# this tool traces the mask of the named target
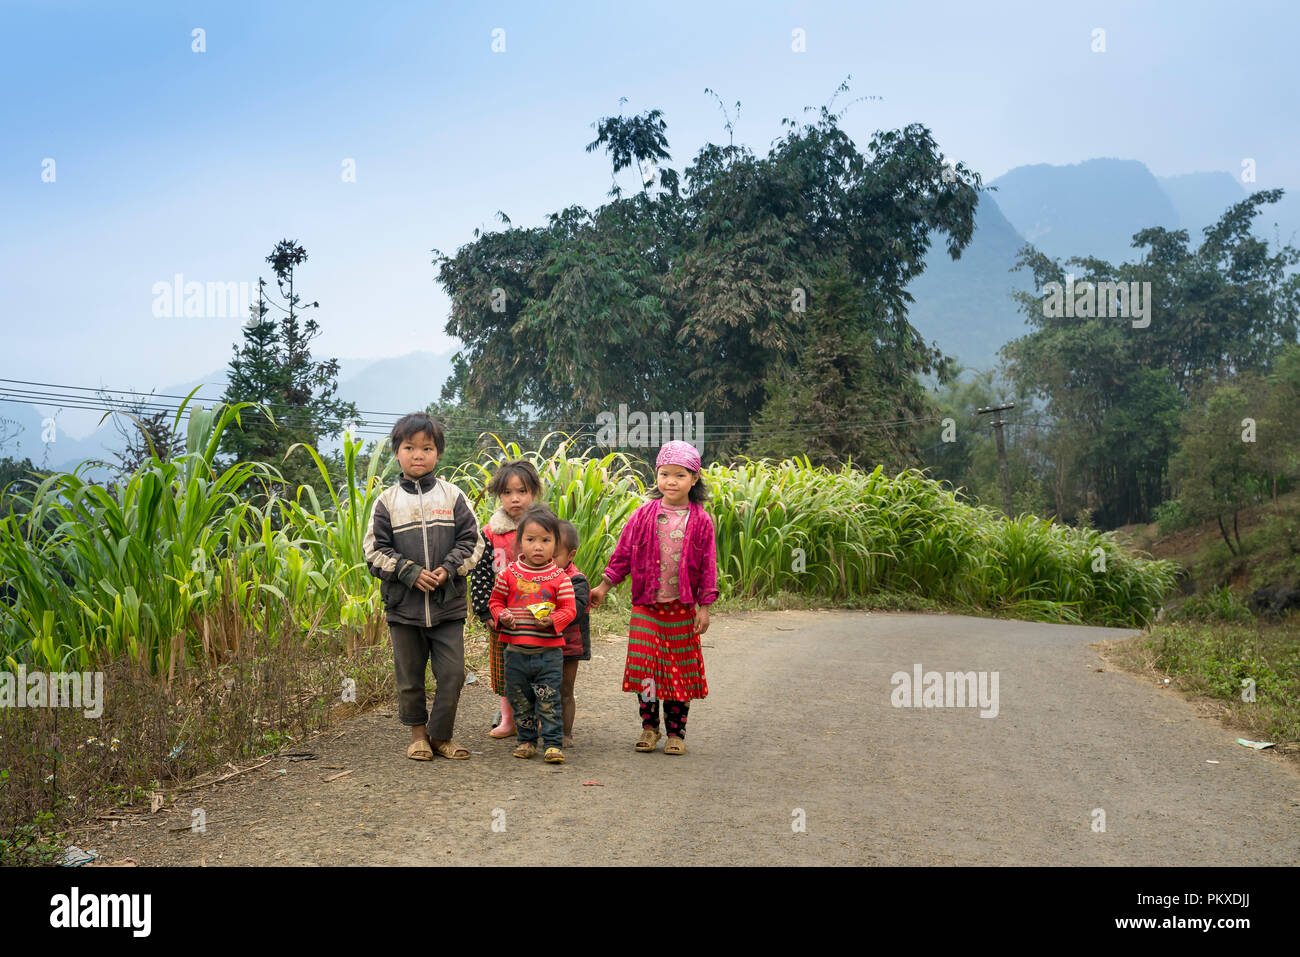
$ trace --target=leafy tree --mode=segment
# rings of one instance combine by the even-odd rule
[[[20,460],[7,456],[0,459],[0,519],[14,512],[26,512],[26,507],[15,496],[31,489],[34,484],[38,484],[45,477],[28,458]]]
[[[814,281],[803,333],[792,362],[780,357],[772,363],[762,384],[766,402],[754,420],[754,436],[749,443],[749,455],[779,459],[804,454],[815,464],[837,467],[855,456],[884,464],[893,473],[920,459],[912,428],[867,423],[889,422],[901,407],[915,421],[927,417],[932,411],[916,378],[902,375],[895,364],[879,359],[891,330],[864,289],[855,283],[846,268],[838,266],[824,270]]]
[[[118,414],[110,413],[111,420],[123,443],[123,451],[115,453],[119,461],[118,469],[121,474],[128,475],[135,472],[140,465],[156,454],[162,461],[167,461],[184,451],[186,438],[173,429],[174,414],[167,410],[149,411],[150,404],[146,398],[123,400],[100,390],[97,395],[111,408],[116,409]]]
[[[660,110],[652,110],[634,117],[607,117],[592,125],[597,131],[597,139],[584,148],[589,153],[604,145],[613,163],[611,197],[620,198],[623,192],[617,182],[617,173],[635,163],[642,180],[641,189],[645,194],[656,177],[658,161],[672,159],[667,149],[666,126]],[[678,178],[675,171],[669,168],[662,171],[658,178],[662,187],[676,193],[678,188]],[[626,98],[620,98],[620,105],[626,102]]]
[[[1291,344],[1279,353],[1271,371],[1265,378],[1266,392],[1261,401],[1257,424],[1260,461],[1266,473],[1272,500],[1276,506],[1279,491],[1285,492],[1293,488],[1300,477],[1300,345]]]
[[[543,435],[526,417],[486,416],[477,415],[463,406],[445,402],[436,402],[428,405],[425,411],[443,425],[446,435],[446,447],[439,461],[439,473],[448,474],[465,463],[481,461],[481,453],[486,450],[499,452],[498,442],[490,436],[495,435],[504,443],[517,442],[525,447],[530,447],[540,442]]]
[[[1055,484],[1063,478],[1056,472],[1061,452],[1043,441],[1054,433],[1044,412],[1032,408],[1031,397],[1000,377],[996,370],[982,370],[965,379],[960,366],[955,367],[954,378],[931,393],[935,420],[926,428],[924,458],[932,477],[948,482],[974,501],[1001,510],[1003,501],[996,444],[987,416],[978,416],[977,409],[1000,405],[1008,398],[1016,407],[1002,414],[1004,443],[1014,511],[1046,515],[1053,511]],[[1073,518],[1057,508],[1056,514],[1064,519]],[[951,433],[943,420],[951,419]]]
[[[0,451],[1,453],[10,442],[15,442],[24,430],[23,426],[15,420],[5,417],[0,417]]]
[[[234,347],[223,403],[254,402],[263,408],[244,410],[239,427],[225,430],[220,450],[240,461],[261,461],[277,466],[290,484],[319,484],[319,473],[307,454],[298,453],[285,459],[286,452],[297,442],[315,446],[321,438],[338,436],[346,420],[358,418],[355,404],[336,399],[339,360],[314,361],[309,343],[321,333],[315,319],[301,319],[300,311],[320,306],[318,302],[303,304],[295,288],[295,269],[308,259],[305,248],[288,239],[280,241],[266,260],[272,267],[284,306],[270,298],[264,281],[259,279],[259,299],[243,330],[243,345]],[[277,322],[267,316],[273,306],[285,314]]]
[[[1243,421],[1258,404],[1263,385],[1261,376],[1251,373],[1244,373],[1231,381],[1207,388],[1208,395],[1184,416],[1180,445],[1171,462],[1171,477],[1184,515],[1193,522],[1214,519],[1230,552],[1236,556],[1242,548],[1236,520],[1241,509],[1260,502],[1268,487],[1267,465],[1257,443],[1247,440]],[[1230,519],[1232,533],[1230,538],[1227,524]]]
[[[1099,524],[1109,527],[1150,519],[1153,509],[1169,495],[1168,462],[1174,448],[1181,414],[1193,393],[1238,371],[1266,371],[1283,344],[1295,341],[1300,317],[1300,277],[1290,268],[1300,261],[1300,252],[1289,245],[1273,252],[1249,230],[1260,206],[1280,200],[1281,190],[1259,192],[1229,208],[1216,224],[1206,228],[1201,246],[1190,250],[1186,231],[1151,228],[1133,235],[1133,246],[1146,251],[1139,262],[1114,265],[1093,257],[1075,257],[1065,262],[1081,271],[1073,287],[1085,295],[1103,282],[1150,284],[1148,326],[1134,328],[1135,316],[1049,315],[1043,293],[1048,283],[1068,284],[1063,266],[1026,245],[1017,264],[1032,271],[1039,294],[1015,293],[1033,331],[1002,348],[1015,382],[1046,402],[1046,412],[1062,434],[1055,444],[1077,449],[1080,479],[1075,506],[1091,495],[1098,504]]]
[[[786,120],[787,132],[762,158],[743,146],[706,144],[679,178],[675,170],[659,168],[660,191],[641,190],[590,212],[576,205],[551,215],[545,227],[479,234],[453,256],[436,253],[439,280],[453,301],[446,332],[465,343],[442,397],[488,413],[533,411],[543,418],[587,421],[625,401],[632,410],[700,412],[708,423],[755,423],[769,400],[765,423],[828,404],[833,397],[876,378],[871,393],[851,400],[880,419],[903,419],[917,415],[921,391],[906,381],[918,372],[948,374],[947,360],[907,323],[908,282],[922,270],[932,231],[946,234],[948,252],[956,258],[971,237],[980,178],[959,165],[954,177],[928,130],[918,124],[875,134],[865,155],[839,127],[841,115],[824,106],[812,124]],[[604,118],[589,149],[606,146],[617,171],[669,158],[664,121],[657,110],[635,118]],[[830,456],[913,453],[905,436],[890,443],[845,433],[818,452]],[[852,326],[832,365],[819,364],[815,356],[830,345],[827,314],[812,305],[824,297]],[[745,446],[739,436],[719,443],[706,436],[716,457]],[[791,378],[796,370],[827,379],[811,387]]]

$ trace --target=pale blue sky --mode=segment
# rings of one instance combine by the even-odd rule
[[[226,365],[241,319],[158,319],[151,314],[152,286],[178,273],[197,281],[254,280],[276,240],[295,237],[310,253],[298,276],[303,292],[321,302],[318,355],[372,357],[455,347],[443,333],[448,303],[432,279],[431,248],[453,251],[502,209],[520,226],[570,204],[599,205],[610,184],[607,157],[583,152],[598,117],[624,111],[664,110],[675,165],[680,171],[705,141],[726,142],[722,116],[705,86],[742,105],[736,138],[761,152],[781,133],[780,120],[826,102],[848,73],[854,95],[884,98],[854,105],[842,125],[864,148],[872,130],[922,122],[949,154],[992,178],[1017,165],[1110,156],[1142,160],[1157,175],[1239,169],[1243,156],[1257,160],[1258,187],[1300,187],[1295,5],[1280,3],[677,3],[141,3],[109,5],[52,1],[0,5],[0,270],[7,307],[1,377],[143,389],[183,381]],[[194,27],[206,30],[206,53],[190,52]],[[791,30],[806,30],[807,52],[791,51]],[[57,182],[41,182],[43,159],[56,160]],[[1090,51],[1095,27],[1106,30],[1106,53]],[[341,182],[341,163],[356,160],[357,182]],[[492,30],[505,29],[506,51],[492,53]]]

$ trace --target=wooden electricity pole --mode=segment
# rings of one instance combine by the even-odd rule
[[[995,407],[978,409],[976,413],[981,415],[989,413],[993,414],[992,425],[994,432],[999,465],[999,477],[1002,493],[1004,511],[1009,518],[1014,518],[1011,488],[1002,431],[1004,423],[1001,418],[1000,413],[1015,407],[1013,402]]]

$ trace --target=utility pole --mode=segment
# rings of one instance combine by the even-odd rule
[[[1014,408],[1014,402],[995,407],[978,409],[976,413],[981,415],[989,413],[993,414],[992,425],[994,432],[999,465],[999,476],[1002,492],[1004,513],[1010,518],[1014,518],[1011,489],[1002,431],[1004,423],[1001,418],[1000,412]]]

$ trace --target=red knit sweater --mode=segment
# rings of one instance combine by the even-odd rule
[[[577,612],[573,588],[569,578],[553,561],[541,568],[534,568],[517,559],[509,564],[497,577],[489,603],[491,617],[501,643],[548,647],[562,647],[564,643],[563,632],[566,626],[575,619]],[[538,620],[526,606],[540,602],[551,602],[555,606],[546,619]],[[502,625],[499,621],[500,613],[508,607],[514,618],[514,624]]]

